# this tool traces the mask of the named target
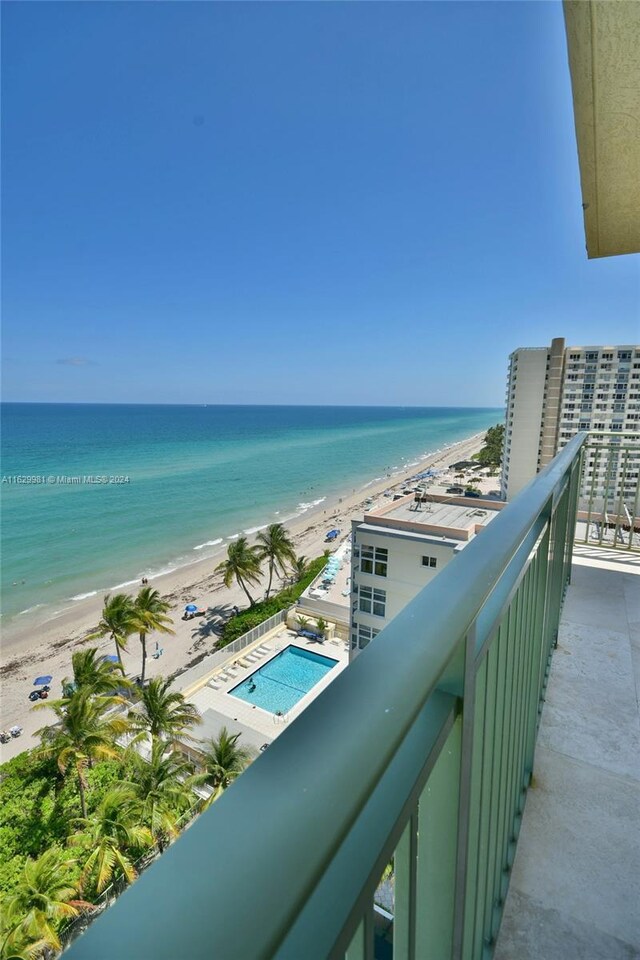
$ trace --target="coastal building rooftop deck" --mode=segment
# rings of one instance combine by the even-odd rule
[[[398,529],[407,529],[449,537],[459,540],[468,540],[478,532],[479,528],[485,527],[498,513],[503,505],[496,502],[473,498],[449,497],[431,493],[417,494],[410,494],[397,501],[393,501],[365,514],[364,523],[381,527],[388,526]]]

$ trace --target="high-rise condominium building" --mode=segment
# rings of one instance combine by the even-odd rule
[[[510,355],[506,402],[506,418],[501,487],[503,497],[510,500],[532,479],[579,430],[620,433],[622,439],[640,431],[640,345],[600,346],[565,346],[564,339],[556,337],[548,348],[519,348]],[[624,486],[625,478],[615,484],[616,496]]]

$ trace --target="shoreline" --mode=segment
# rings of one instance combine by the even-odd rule
[[[195,576],[203,563],[217,564],[224,557],[229,543],[243,535],[251,540],[258,532],[279,521],[289,530],[296,530],[302,525],[360,492],[364,495],[373,485],[384,484],[384,489],[399,482],[399,478],[424,468],[432,457],[467,442],[469,438],[464,438],[440,449],[400,458],[402,462],[392,468],[384,476],[372,478],[365,470],[354,487],[339,486],[324,496],[306,502],[301,500],[295,509],[279,503],[269,510],[270,517],[254,525],[186,548],[196,555],[187,559],[177,551],[173,558],[151,560],[147,566],[136,574],[129,573],[128,579],[119,580],[116,572],[113,576],[114,583],[91,588],[87,584],[84,591],[58,600],[48,600],[0,618],[2,634],[2,646],[5,651],[20,643],[25,632],[48,630],[50,625],[57,624],[64,629],[72,617],[84,617],[87,607],[99,605],[101,611],[103,596],[117,592],[136,592],[144,575],[158,590],[167,579],[187,577],[189,570]]]
[[[30,735],[47,720],[42,713],[31,714],[27,697],[36,673],[53,674],[52,697],[58,697],[60,679],[71,672],[71,655],[76,649],[91,644],[105,653],[114,653],[110,639],[87,641],[87,637],[100,618],[103,602],[103,590],[94,595],[74,602],[64,610],[37,623],[31,618],[3,629],[1,680],[2,690],[0,729],[18,723],[24,727],[23,737],[4,746],[1,752],[3,760],[35,745]],[[236,583],[227,589],[215,567],[225,556],[227,546],[235,537],[223,539],[214,552],[169,572],[149,577],[149,582],[171,604],[175,635],[153,636],[148,644],[150,655],[157,637],[164,651],[161,659],[147,659],[147,676],[169,675],[186,668],[190,661],[216,645],[214,618],[225,617],[233,604],[246,608],[247,598]],[[331,495],[298,517],[282,522],[292,538],[297,554],[312,559],[328,548],[323,539],[329,526],[338,526],[342,532],[334,547],[351,532],[351,518],[363,514],[366,500],[402,485],[409,479],[433,466],[445,466],[452,460],[466,458],[480,449],[485,430],[433,452],[408,460],[391,474],[371,479],[339,495]],[[139,673],[140,656],[138,638],[129,638],[128,652],[122,654],[127,674]],[[210,614],[207,622],[181,620],[183,606],[190,601],[207,607]],[[257,600],[266,583],[266,577],[251,591]],[[141,583],[134,581],[129,592],[135,593]]]

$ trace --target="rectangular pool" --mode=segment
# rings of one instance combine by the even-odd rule
[[[229,691],[230,695],[275,714],[287,712],[329,672],[339,661],[292,645],[290,645]]]

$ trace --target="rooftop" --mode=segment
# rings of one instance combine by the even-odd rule
[[[364,521],[368,526],[390,527],[466,541],[470,539],[496,516],[502,507],[502,503],[481,499],[458,497],[448,497],[433,493],[410,494],[399,500],[388,503],[370,513],[365,514]]]

